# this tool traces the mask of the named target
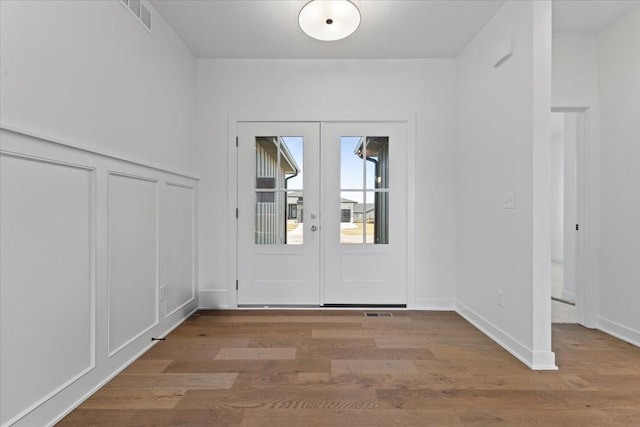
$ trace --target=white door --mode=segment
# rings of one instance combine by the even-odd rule
[[[406,222],[406,174],[405,125],[400,123],[263,123],[239,123],[238,172],[238,305],[404,305],[407,301]]]
[[[319,213],[319,123],[239,123],[238,129],[238,305],[319,305],[320,234],[318,229]]]
[[[322,304],[327,305],[405,305],[407,301],[406,221],[407,215],[406,188],[406,129],[404,123],[324,123],[322,127],[322,233],[324,258]]]

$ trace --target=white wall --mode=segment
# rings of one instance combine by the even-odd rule
[[[2,1],[0,33],[0,162],[1,308],[0,337],[1,425],[48,426],[151,346],[151,338],[166,334],[197,307],[196,280],[196,180],[169,170],[194,173],[195,167],[195,59],[155,11],[151,34],[118,2],[78,1]],[[166,300],[161,299],[161,285],[166,289]]]
[[[580,222],[581,230],[577,235],[579,245],[582,238],[586,250],[582,258],[577,260],[585,266],[582,278],[578,269],[576,296],[578,311],[582,310],[584,316],[581,323],[591,327],[596,327],[637,344],[640,342],[640,317],[635,309],[638,293],[632,284],[638,281],[636,224],[632,219],[638,216],[638,205],[627,194],[637,194],[638,177],[632,174],[640,168],[637,152],[639,107],[637,101],[640,95],[638,65],[638,22],[640,13],[637,8],[599,34],[553,34],[553,107],[585,107],[587,116],[586,125],[585,155],[582,159],[586,185]]]
[[[158,13],[153,12],[153,30],[150,34],[119,1],[4,1],[0,2],[0,91],[0,117],[3,126],[75,144],[109,154],[186,173],[194,173],[195,167],[195,59],[179,38],[162,19]]]
[[[600,33],[598,46],[599,60],[599,84],[601,107],[601,133],[602,143],[600,152],[601,166],[601,229],[599,313],[598,325],[601,329],[634,343],[640,346],[640,292],[638,286],[640,282],[640,223],[640,115],[640,7],[636,9]]]
[[[552,44],[552,107],[583,107],[596,108],[598,104],[598,67],[597,34],[587,33],[554,33]]]
[[[288,112],[318,112],[318,117],[332,115],[337,119],[353,113],[372,112],[384,117],[384,112],[408,112],[416,115],[415,196],[416,228],[415,233],[416,296],[409,304],[417,307],[453,309],[455,275],[453,258],[455,241],[452,127],[455,86],[455,60],[198,60],[198,125],[200,193],[200,303],[202,307],[230,307],[235,300],[229,291],[235,292],[235,279],[229,271],[228,238],[234,233],[235,223],[230,214],[235,207],[228,203],[229,191],[233,191],[227,181],[229,136],[228,113],[258,112],[279,113],[286,120]]]
[[[565,222],[565,247],[576,247],[575,260],[579,268],[575,271],[573,283],[566,296],[571,299],[571,293],[575,293],[577,321],[592,328],[596,326],[598,303],[599,228],[600,194],[599,186],[600,118],[600,105],[598,89],[598,69],[597,34],[578,33],[572,34],[554,33],[552,45],[552,107],[582,112],[582,117],[572,122],[585,127],[584,134],[580,140],[581,145],[576,162],[580,175],[577,183],[580,231],[572,232],[575,228],[568,229]],[[576,130],[570,125],[566,130],[576,135]],[[566,264],[565,278],[571,267]]]
[[[554,369],[554,356],[550,349],[550,215],[550,143],[551,14],[549,2],[515,2],[506,3],[458,57],[457,96],[457,199],[456,294],[458,311],[526,364],[537,369]],[[511,38],[514,49],[513,56],[497,69],[493,67],[496,48],[507,38]],[[516,194],[516,209],[503,209],[505,193]]]

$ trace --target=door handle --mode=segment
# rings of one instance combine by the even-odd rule
[[[316,225],[312,225],[310,228],[312,232],[313,231],[314,232],[318,230],[316,229],[318,229]]]

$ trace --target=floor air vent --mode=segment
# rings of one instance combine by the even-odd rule
[[[375,318],[382,317],[393,317],[391,312],[365,312],[365,317],[377,317]]]

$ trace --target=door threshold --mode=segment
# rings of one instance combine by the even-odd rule
[[[248,309],[317,309],[322,307],[318,305],[308,304],[238,304],[237,308]]]
[[[325,304],[321,307],[328,308],[356,308],[360,309],[373,308],[407,308],[406,304]]]
[[[553,301],[573,306],[576,306],[576,303],[568,300],[552,296],[551,299]]]
[[[381,308],[392,309],[406,309],[406,304],[334,304],[314,305],[312,304],[308,305],[302,304],[298,305],[294,304],[238,304],[237,309],[264,310],[294,310],[325,309],[329,310],[336,309],[355,309],[359,310],[364,309],[377,309]]]

